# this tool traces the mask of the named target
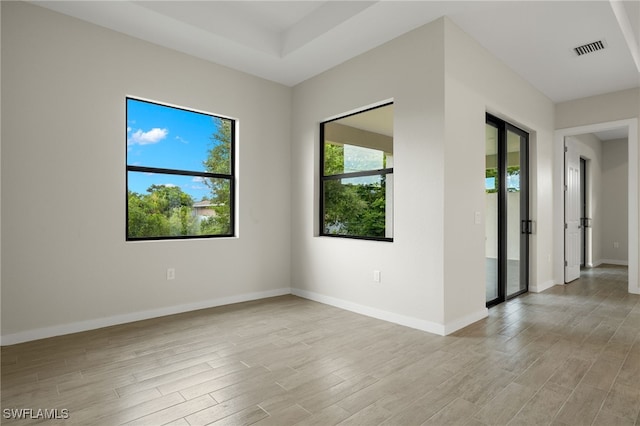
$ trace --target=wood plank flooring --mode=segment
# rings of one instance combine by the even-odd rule
[[[566,286],[556,286],[541,294],[527,294],[491,309],[489,317],[447,337],[436,336],[288,295],[281,297],[182,314],[5,347],[1,351],[2,424],[147,425],[408,425],[640,425],[640,296],[627,293],[626,268],[607,266],[585,271],[581,279]],[[59,418],[68,414],[68,419],[46,420],[41,418],[5,419],[10,409],[32,409],[28,417],[38,417],[37,409],[57,409]]]

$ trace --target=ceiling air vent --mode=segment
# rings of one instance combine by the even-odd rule
[[[577,54],[579,56],[585,55],[586,54],[595,52],[603,49],[607,46],[605,44],[602,40],[579,46],[574,48],[574,50]]]

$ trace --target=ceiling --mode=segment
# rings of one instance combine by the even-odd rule
[[[391,137],[393,137],[394,108],[393,104],[378,107],[340,118],[337,122],[344,125]]]
[[[297,84],[406,32],[446,15],[504,63],[555,102],[559,102],[640,86],[640,4],[636,1],[600,0],[576,1],[339,1],[32,1],[32,3],[207,60],[290,86]],[[572,48],[602,39],[606,46],[604,50],[578,57]]]
[[[615,128],[608,130],[601,131],[592,133],[593,135],[601,141],[619,140],[628,138],[628,128],[626,125],[625,127]]]

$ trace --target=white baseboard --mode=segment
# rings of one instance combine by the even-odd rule
[[[457,331],[467,326],[485,318],[488,317],[488,308],[484,308],[476,312],[465,316],[461,318],[451,322],[446,323],[444,328],[445,330],[445,335],[448,335]]]
[[[329,305],[360,314],[416,329],[434,334],[443,336],[454,332],[488,316],[488,310],[485,308],[475,313],[444,325],[416,318],[398,314],[370,307],[328,296],[300,289],[292,288],[292,294],[304,298]]]
[[[605,259],[604,259],[600,259],[596,264],[596,266],[599,266],[603,264],[607,264],[624,266],[628,266],[629,262],[626,260]]]
[[[535,293],[539,293],[544,291],[554,286],[555,284],[553,280],[550,280],[545,282],[538,285],[530,285],[529,287],[529,291]]]
[[[488,312],[486,308],[444,325],[378,309],[300,289],[282,288],[268,291],[243,294],[228,297],[137,312],[35,329],[0,336],[0,346],[6,346],[36,340],[80,332],[143,320],[231,304],[291,294],[304,298],[375,318],[431,333],[443,336],[454,332],[488,316]]]
[[[291,294],[290,287],[260,292],[249,293],[198,302],[167,307],[156,309],[89,320],[55,326],[29,330],[1,336],[0,341],[0,346],[6,346],[46,338],[101,328],[121,324],[203,309],[237,303]]]
[[[441,324],[431,322],[378,309],[332,297],[300,289],[292,288],[291,293],[297,296],[353,312],[401,325],[439,335],[445,335],[445,327]]]

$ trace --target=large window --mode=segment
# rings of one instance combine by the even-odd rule
[[[235,120],[127,97],[126,102],[127,189],[126,240],[177,239],[234,236],[234,150]]]
[[[393,103],[385,105],[321,123],[320,128],[321,143],[320,216],[320,235],[388,241],[393,240]]]

